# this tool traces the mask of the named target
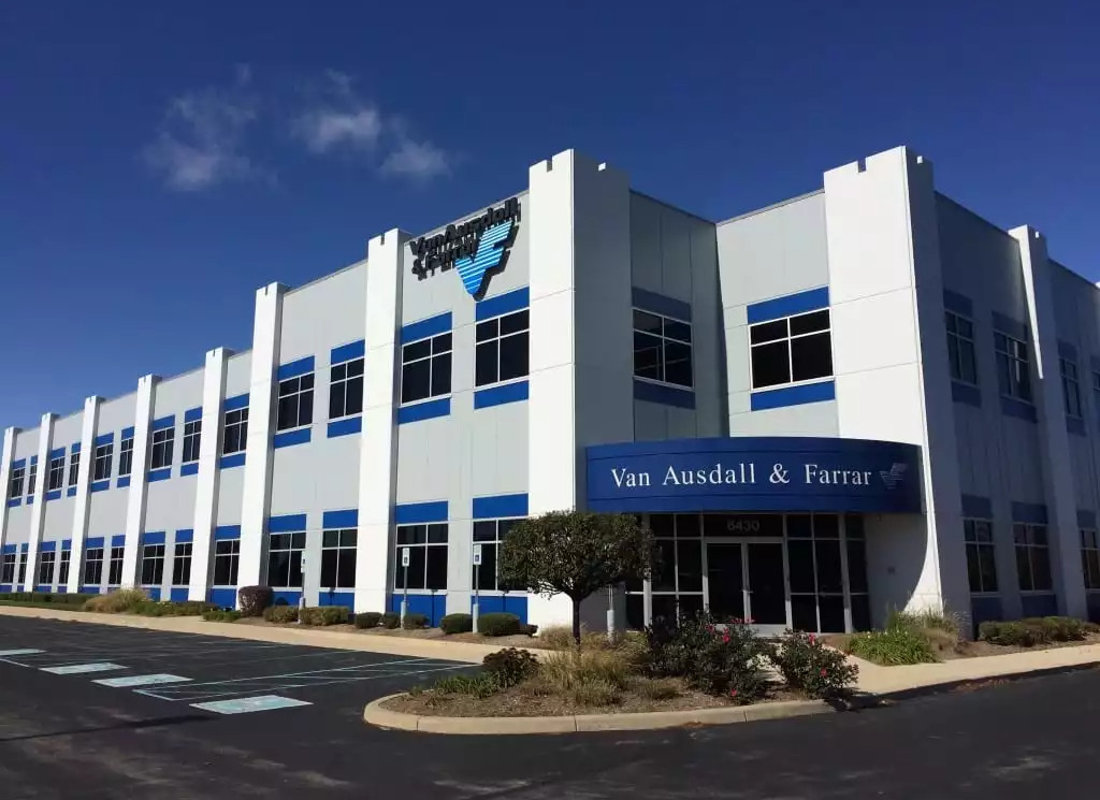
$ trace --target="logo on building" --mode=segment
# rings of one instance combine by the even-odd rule
[[[456,268],[464,286],[471,296],[477,298],[484,293],[488,276],[503,271],[521,219],[518,198],[511,198],[498,207],[486,209],[484,214],[462,223],[448,225],[444,232],[409,242],[415,259],[411,270],[420,281],[438,272]]]
[[[907,469],[907,465],[896,461],[892,466],[890,470],[880,470],[880,476],[887,489],[893,490],[900,484]]]

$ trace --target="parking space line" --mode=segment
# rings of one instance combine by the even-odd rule
[[[52,667],[40,667],[40,671],[58,675],[66,675],[90,673],[107,671],[128,669],[118,664],[107,662],[95,662],[97,663],[74,664]]]
[[[191,707],[223,714],[238,714],[312,705],[310,702],[274,695],[264,695],[253,697],[191,704]]]
[[[192,680],[186,677],[164,673],[137,675],[93,680],[93,683],[116,688],[129,688],[153,685],[186,682]]]
[[[39,649],[25,648],[27,649],[13,649],[0,651],[0,659],[5,659],[10,656],[25,655],[40,654],[46,651]]]

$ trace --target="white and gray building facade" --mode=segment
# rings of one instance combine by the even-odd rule
[[[702,608],[769,628],[845,631],[881,624],[891,609],[946,608],[978,620],[1055,613],[1100,616],[1100,473],[1100,289],[1051,258],[1044,235],[1028,226],[1003,231],[935,190],[931,163],[905,147],[827,171],[818,191],[727,221],[712,222],[632,190],[626,174],[569,150],[529,168],[525,190],[420,236],[392,229],[368,241],[365,260],[296,289],[273,283],[256,292],[251,350],[212,349],[194,371],[170,378],[142,375],[133,393],[113,399],[90,396],[75,414],[44,414],[36,429],[6,428],[0,458],[0,589],[100,593],[121,586],[143,586],[154,598],[208,600],[231,608],[241,585],[269,584],[281,600],[377,611],[407,607],[436,621],[449,612],[508,610],[539,626],[569,621],[568,600],[530,595],[499,580],[496,555],[514,521],[556,509],[637,513],[655,533],[662,558],[651,580],[617,587],[610,597],[631,625]],[[601,622],[608,598],[601,596],[586,611]]]

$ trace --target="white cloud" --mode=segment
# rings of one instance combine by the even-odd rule
[[[326,74],[326,80],[319,88],[315,87],[309,94],[309,107],[292,122],[292,133],[304,143],[309,151],[315,154],[324,154],[345,147],[358,150],[371,150],[377,145],[383,130],[383,116],[376,107],[364,101],[355,93],[350,76],[330,69]]]
[[[403,176],[421,180],[425,180],[441,175],[450,174],[451,168],[448,157],[445,152],[428,141],[418,142],[401,136],[397,149],[387,155],[381,166],[382,173],[393,176]]]

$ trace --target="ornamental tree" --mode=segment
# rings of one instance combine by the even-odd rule
[[[573,511],[556,511],[522,521],[512,528],[505,539],[500,558],[501,581],[542,595],[565,594],[572,602],[572,632],[578,647],[581,641],[580,607],[583,600],[602,588],[625,581],[645,579],[649,575],[654,554],[654,541],[650,531],[640,526],[633,516]]]

